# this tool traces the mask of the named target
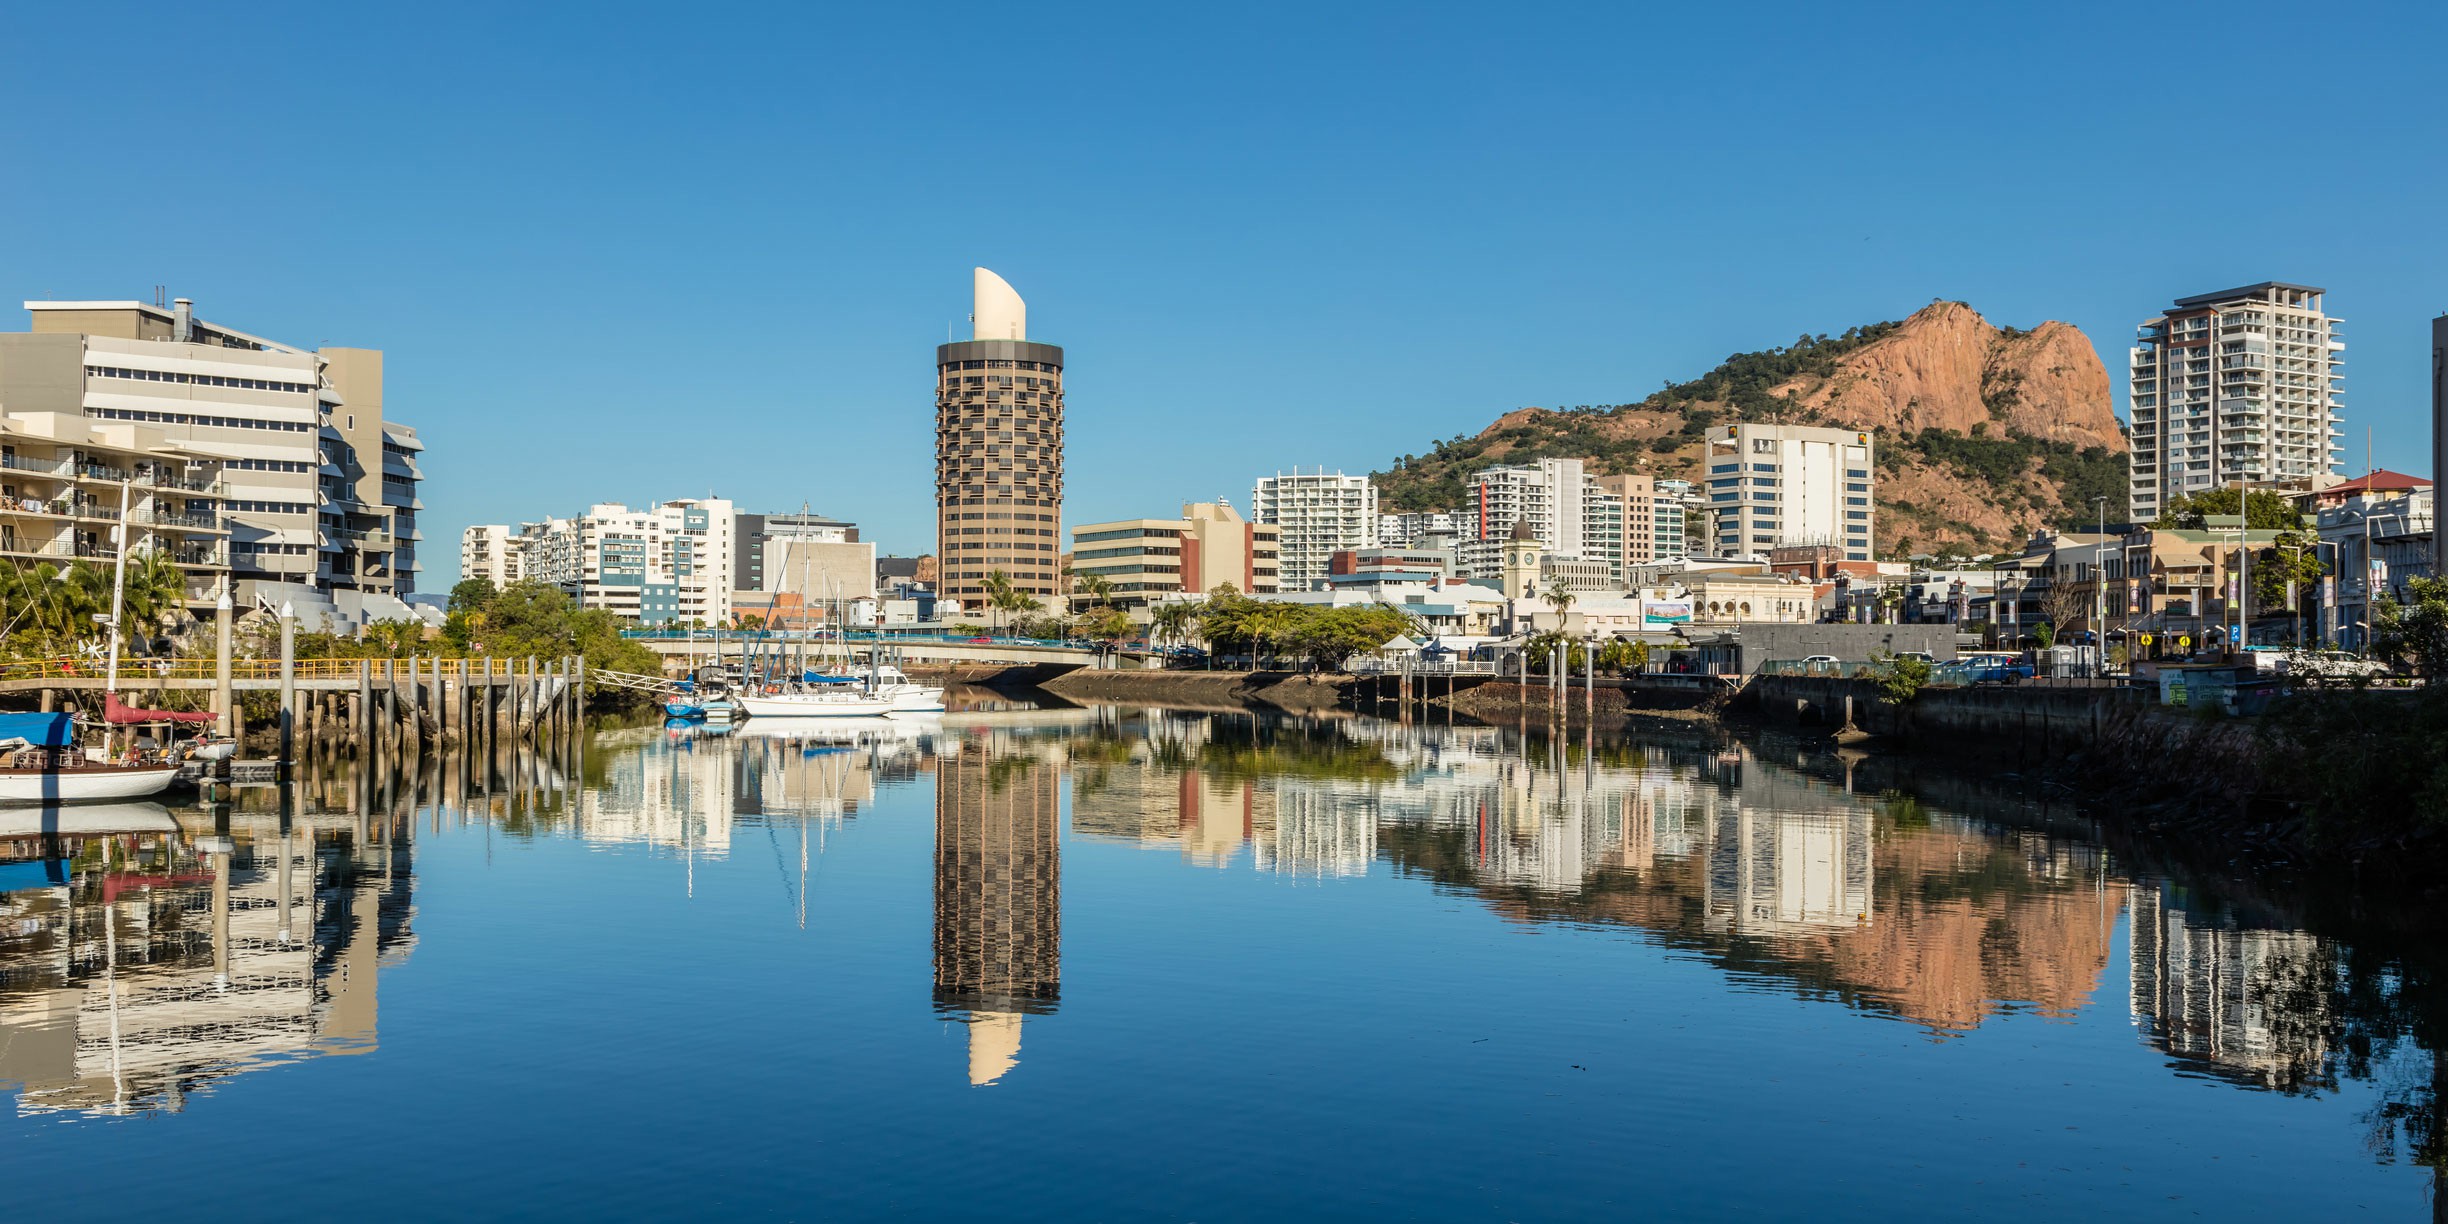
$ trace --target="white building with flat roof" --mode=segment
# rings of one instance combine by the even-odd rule
[[[2275,282],[2261,283],[2177,300],[2169,310],[2141,324],[2130,357],[2130,513],[2134,522],[2153,522],[2172,499],[2242,482],[2263,487],[2311,488],[2316,480],[2342,471],[2340,431],[2344,341],[2342,321],[2325,314],[2325,289]]]
[[[1715,552],[1724,556],[1762,555],[1781,546],[1834,545],[1846,561],[1875,561],[1875,436],[1866,431],[1763,423],[1727,424],[1709,437],[1704,456]]]
[[[297,588],[404,596],[415,589],[421,445],[414,430],[384,416],[384,355],[380,350],[333,347],[307,350],[197,318],[186,298],[165,306],[135,301],[27,301],[31,331],[0,335],[0,405],[12,412],[47,412],[147,426],[184,451],[218,461],[233,578],[242,601],[262,591],[281,598]]]
[[[577,517],[523,524],[506,549],[516,558],[504,564],[518,576],[552,583],[573,594],[582,608],[599,609],[645,624],[729,625],[733,617],[736,514],[730,501],[710,498],[675,500],[637,511],[619,503],[598,503]]]
[[[1378,546],[1377,490],[1367,476],[1296,470],[1259,478],[1253,488],[1251,521],[1279,527],[1279,587],[1286,592],[1316,589],[1325,585],[1333,552]]]
[[[1584,459],[1548,458],[1529,463],[1496,465],[1475,474],[1467,491],[1466,530],[1457,547],[1457,561],[1464,576],[1477,579],[1501,578],[1504,549],[1516,523],[1526,522],[1547,557],[1605,565],[1609,586],[1621,583],[1626,534],[1625,499],[1603,488],[1599,479],[1587,474]],[[1575,580],[1580,589],[1589,590],[1586,576]]]

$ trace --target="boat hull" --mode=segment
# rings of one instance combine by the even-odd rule
[[[743,696],[738,699],[740,707],[754,718],[834,718],[873,717],[889,712],[894,706],[889,698],[815,696],[800,694],[777,694],[758,696]]]
[[[21,805],[140,798],[159,794],[170,786],[179,772],[175,765],[127,768],[107,767],[62,770],[0,769],[0,804]]]

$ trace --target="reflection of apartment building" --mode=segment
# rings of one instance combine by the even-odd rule
[[[0,409],[144,425],[185,454],[218,462],[229,531],[230,561],[241,599],[268,583],[397,595],[415,587],[420,443],[413,429],[384,417],[382,352],[349,348],[302,349],[197,319],[184,298],[167,308],[133,301],[38,301],[25,304],[33,316],[31,332],[0,336]]]
[[[1377,491],[1367,476],[1297,470],[1259,478],[1252,489],[1252,520],[1280,528],[1281,571],[1280,590],[1297,592],[1317,589],[1326,580],[1329,556],[1339,550],[1375,547],[1378,543]]]
[[[1819,928],[1850,928],[1869,920],[1872,907],[1872,815],[1866,808],[1793,812],[1766,811],[1742,804],[1721,810],[1710,848],[1706,908],[1710,929],[1756,935]]]
[[[1227,502],[1184,504],[1180,518],[1127,520],[1081,525],[1073,530],[1072,573],[1077,578],[1099,578],[1110,587],[1113,603],[1127,609],[1142,609],[1167,595],[1204,593],[1225,582],[1248,594],[1276,593],[1280,576],[1279,527],[1271,523],[1243,521]],[[1074,592],[1075,601],[1087,599],[1083,592]]]
[[[1039,755],[1026,737],[988,731],[962,740],[956,753],[938,759],[934,863],[933,994],[938,1011],[957,1014],[968,1025],[970,1082],[992,1083],[1016,1064],[1024,1015],[1051,1013],[1059,1003],[1061,968],[1061,799],[1063,767],[1056,752]]]
[[[0,1081],[17,1085],[20,1114],[66,1111],[114,1115],[180,1109],[216,1080],[277,1062],[375,1049],[378,971],[414,945],[409,925],[410,848],[395,825],[377,821],[368,844],[355,842],[347,820],[320,827],[309,817],[286,833],[240,819],[230,851],[202,852],[159,808],[95,808],[64,818],[71,822],[119,817],[106,835],[126,852],[140,836],[162,856],[111,875],[82,869],[65,885],[0,894]],[[67,849],[82,863],[85,838],[69,836]],[[0,818],[0,845],[10,841],[14,823]]]
[[[2169,900],[2167,886],[2134,888],[2130,953],[2130,1007],[2135,1024],[2150,1042],[2184,1065],[2234,1082],[2287,1091],[2330,1086],[2324,1016],[2288,1013],[2307,999],[2318,1005],[2328,997],[2327,958],[2319,939],[2304,931],[2245,928],[2230,917],[2192,914]]]
[[[157,551],[166,555],[184,572],[190,602],[209,603],[229,574],[230,559],[220,460],[169,443],[161,432],[150,427],[47,412],[0,415],[0,558],[20,563],[64,566],[76,558],[100,565],[116,556],[111,529],[121,515],[122,485],[126,488],[131,556]]]

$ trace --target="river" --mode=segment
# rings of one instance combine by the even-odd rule
[[[0,1166],[20,1215],[429,1218],[1407,1219],[2432,1218],[2441,1090],[2429,1050],[2448,1022],[2434,967],[2386,938],[2314,929],[2340,898],[2178,871],[2002,780],[1872,786],[1864,762],[1705,733],[1559,741],[1534,730],[972,699],[967,710],[917,723],[603,731],[567,755],[333,770],[212,808],[139,806],[1,818],[0,1023]]]

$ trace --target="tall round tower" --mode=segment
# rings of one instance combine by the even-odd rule
[[[1025,303],[1006,281],[984,267],[974,272],[973,340],[939,345],[936,438],[939,593],[962,604],[966,615],[984,604],[988,577],[1000,571],[1016,589],[1054,607],[1063,593],[1059,561],[1063,463],[1063,349],[1026,340]]]

